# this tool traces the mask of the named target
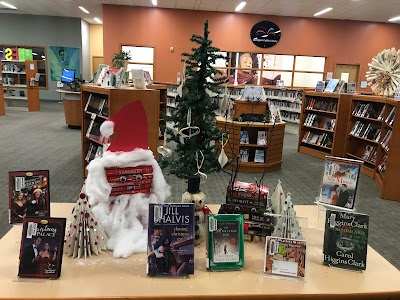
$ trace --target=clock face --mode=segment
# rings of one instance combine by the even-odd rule
[[[254,25],[250,32],[250,36],[253,43],[257,46],[263,48],[269,48],[275,46],[279,41],[281,37],[281,31],[279,27],[275,23],[267,21],[263,21]]]

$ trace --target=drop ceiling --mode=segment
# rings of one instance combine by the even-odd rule
[[[344,19],[379,22],[385,22],[389,19],[396,16],[400,16],[400,0],[246,0],[247,4],[240,13],[287,16],[306,17],[313,17],[313,14],[328,7],[333,7],[333,10],[323,15],[318,18],[340,19]],[[81,18],[90,23],[95,23],[93,19],[95,17],[102,19],[102,4],[119,5],[127,5],[135,7],[152,7],[151,0],[7,0],[5,1],[17,7],[18,11],[6,9],[0,9],[0,13],[10,13],[44,15],[74,17]],[[235,8],[242,0],[158,0],[158,7],[165,8],[227,12],[234,12]],[[79,5],[84,6],[91,14],[86,14],[78,8]]]

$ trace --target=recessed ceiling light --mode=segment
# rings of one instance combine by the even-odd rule
[[[11,9],[15,9],[15,10],[18,8],[6,2],[2,1],[0,1],[0,4],[7,7]]]
[[[157,0],[152,0],[152,2],[153,6],[157,6]]]
[[[32,52],[32,56],[33,55],[37,56],[38,54],[34,52]]]
[[[43,55],[40,57],[43,59],[45,59],[45,56]]]
[[[95,17],[94,19],[96,23],[97,22],[98,24],[102,24],[102,22],[99,18]]]
[[[241,2],[235,9],[236,13],[237,12],[243,9],[246,4],[246,2]]]
[[[314,16],[318,16],[328,12],[332,10],[334,8],[330,7],[328,8],[327,8],[314,14]]]
[[[388,20],[389,22],[393,22],[398,21],[400,20],[400,16],[396,16],[398,17],[394,17]]]
[[[88,14],[89,14],[89,11],[82,6],[79,6],[80,9],[84,12]]]

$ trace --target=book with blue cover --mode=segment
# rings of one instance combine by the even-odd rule
[[[183,276],[194,273],[194,243],[195,227],[194,214],[195,208],[193,203],[175,203],[170,203],[166,204],[149,204],[148,248],[147,274],[151,276],[163,275],[166,276]]]

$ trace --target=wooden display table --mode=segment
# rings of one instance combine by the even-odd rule
[[[234,162],[226,168],[234,171],[236,162],[235,158],[244,151],[248,151],[248,162],[241,161],[239,167],[239,172],[256,172],[260,173],[273,171],[281,168],[283,143],[284,139],[285,122],[276,123],[250,122],[240,122],[226,119],[220,116],[216,117],[217,124],[221,131],[229,133],[229,139],[228,143],[225,147],[225,152],[229,159]],[[263,133],[267,138],[267,145],[258,145],[257,142],[259,132]],[[264,160],[261,162],[255,162],[256,151],[261,151],[264,155]],[[245,130],[248,134],[249,139],[247,144],[241,143],[241,137]],[[265,103],[264,106],[264,113],[265,111]]]
[[[210,272],[206,270],[204,244],[196,248],[195,261],[195,274],[187,278],[153,278],[146,275],[146,253],[135,254],[126,259],[114,259],[109,252],[87,259],[74,259],[64,256],[61,276],[59,280],[21,279],[16,276],[18,268],[18,257],[22,225],[15,225],[0,241],[0,299],[96,299],[100,298],[115,299],[308,299],[400,299],[400,272],[373,249],[368,246],[367,270],[362,273],[336,269],[322,265],[321,245],[317,245],[319,239],[322,244],[323,230],[306,231],[308,241],[307,252],[306,282],[300,282],[265,278],[261,272],[263,266],[264,244],[245,242],[245,267],[243,271],[227,272]],[[298,216],[309,216],[309,226],[321,227],[323,223],[322,213],[318,214],[317,206],[295,206]],[[51,210],[54,217],[69,217],[74,204],[68,203],[51,203]],[[211,211],[218,212],[218,205],[210,205]]]
[[[80,98],[80,92],[69,91],[65,90],[57,89],[56,92],[61,94],[60,95],[60,101],[63,94],[64,96],[62,100],[63,100],[65,119],[65,121],[69,128],[80,127],[81,127],[82,123],[82,116]]]

